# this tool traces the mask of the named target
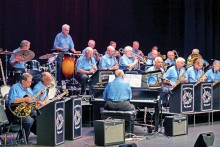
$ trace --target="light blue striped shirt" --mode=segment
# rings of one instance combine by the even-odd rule
[[[54,43],[54,47],[63,47],[67,46],[69,47],[64,50],[61,50],[61,52],[66,52],[73,48],[74,48],[74,44],[72,39],[70,35],[65,36],[62,32],[60,34],[59,32],[55,38]]]
[[[130,57],[132,58],[127,57],[125,54],[119,59],[119,69],[123,70],[127,70],[128,65],[133,63],[134,62],[134,58]]]
[[[192,67],[188,68],[184,76],[186,78],[187,78],[189,83],[192,83],[197,82],[198,78],[199,79],[203,72],[202,70],[195,70],[193,65]]]
[[[77,61],[76,66],[76,70],[81,69],[88,71],[92,69],[94,67],[96,67],[97,69],[95,60],[92,56],[90,60],[87,59],[86,56],[81,56]]]
[[[107,54],[105,54],[101,59],[99,64],[99,68],[100,70],[104,68],[112,68],[116,63],[114,62],[117,62],[115,57],[113,56],[111,57]]]
[[[205,74],[207,77],[207,82],[215,82],[220,79],[220,71],[214,72],[213,69],[209,69]]]

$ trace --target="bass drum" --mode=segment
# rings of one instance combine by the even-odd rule
[[[1,96],[3,97],[7,94],[9,93],[10,87],[11,86],[4,85],[0,87]]]
[[[55,77],[53,77],[53,79],[51,83],[53,85],[50,89],[49,87],[48,99],[52,99],[57,95],[58,91],[56,87],[57,86]]]
[[[67,78],[69,78],[73,75],[75,67],[75,59],[73,54],[71,53],[65,53],[63,58],[62,65],[62,71],[63,75]]]

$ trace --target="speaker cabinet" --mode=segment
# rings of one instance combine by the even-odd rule
[[[166,116],[165,119],[165,135],[169,136],[173,136],[182,135],[188,134],[188,124],[187,117],[185,116]]]
[[[194,147],[209,147],[213,146],[214,140],[214,133],[212,132],[208,132],[210,133],[201,133],[197,139],[195,143]]]
[[[99,146],[114,145],[118,144],[122,144],[125,143],[125,124],[124,120],[120,119],[113,119],[111,120],[96,120],[94,123],[95,140],[95,144]]]

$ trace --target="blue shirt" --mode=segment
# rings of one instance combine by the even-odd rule
[[[151,66],[155,64],[155,60],[152,58],[148,58],[146,62],[146,65],[150,65]]]
[[[160,79],[162,72],[161,74],[151,75],[147,77],[146,76],[149,86],[151,86],[155,85],[158,79],[159,77]],[[152,66],[145,71],[147,72],[156,71],[159,70],[155,68],[155,66]],[[161,69],[163,73],[165,71]]]
[[[172,60],[168,58],[165,60],[165,63],[169,65],[170,66],[176,65],[175,64],[175,60]]]
[[[220,78],[220,71],[214,72],[213,69],[209,69],[205,74],[207,77],[207,82],[215,82],[219,80]]]
[[[141,50],[138,49],[136,50],[132,48],[132,51],[133,53],[138,55],[138,52]]]
[[[132,58],[127,57],[125,54],[119,59],[119,69],[123,70],[127,70],[128,65],[133,63],[134,62],[134,58],[130,57]]]
[[[180,77],[184,74],[185,70],[184,68],[178,69],[177,70],[176,66],[173,66],[169,68],[163,76],[163,79],[167,79],[174,83],[176,83]]]
[[[15,98],[22,98],[26,95],[28,95],[32,97],[33,96],[33,92],[32,92],[31,88],[24,89],[21,84],[20,82],[15,84],[10,88],[10,90],[8,96],[8,104],[10,104],[14,102]]]
[[[107,85],[103,93],[103,96],[104,100],[117,101],[130,100],[132,97],[132,93],[131,88],[129,84],[130,83],[125,82],[122,78],[118,77],[116,78],[111,82]]]
[[[186,78],[187,78],[189,83],[193,83],[198,81],[198,80],[201,76],[203,72],[202,70],[195,70],[193,65],[192,67],[188,68],[184,76]]]
[[[18,63],[13,66],[14,68],[23,70],[26,69],[25,62],[26,61],[21,62],[20,64]],[[14,54],[12,54],[9,60],[9,62],[13,62],[14,60]],[[19,51],[21,51],[20,46],[19,48],[14,50],[13,53],[15,53]]]
[[[152,50],[150,53],[149,52],[147,57],[149,58],[152,58]]]
[[[99,68],[100,70],[104,68],[112,68],[116,63],[117,62],[115,57],[113,56],[111,57],[107,54],[105,54],[101,59],[99,63]]]
[[[74,48],[74,44],[72,39],[70,35],[69,34],[66,36],[61,32],[62,33],[58,33],[55,39],[54,43],[54,47],[63,47],[67,46],[69,47],[64,50],[59,50],[62,52],[66,52],[73,48]]]
[[[93,55],[93,57],[95,60],[96,62],[97,60],[97,56],[95,55]],[[86,50],[85,48],[82,52],[83,55],[85,55],[85,50]]]
[[[39,82],[35,85],[33,89],[33,93],[34,95],[44,89],[45,87],[41,81]],[[48,93],[49,91],[50,90],[46,89],[44,95],[43,93],[42,97],[40,97],[39,101],[43,102],[46,97],[47,95],[48,97]],[[48,98],[46,102],[50,101],[49,100],[49,98]]]
[[[96,67],[96,63],[94,58],[92,56],[90,60],[87,59],[86,56],[81,56],[77,61],[76,66],[76,70],[81,69],[88,71],[92,69],[92,67]]]

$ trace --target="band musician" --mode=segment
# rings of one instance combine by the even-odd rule
[[[92,56],[93,56],[93,49],[91,47],[87,47],[85,50],[85,54],[78,59],[76,65],[76,78],[79,82],[81,85],[81,94],[84,95],[86,94],[86,88],[88,84],[89,75],[90,75],[94,74],[97,70],[97,68],[95,60]]]
[[[185,66],[185,59],[181,57],[178,57],[176,60],[175,66],[170,67],[165,73],[163,76],[163,85],[161,94],[161,98],[163,102],[163,106],[165,107],[169,106],[169,102],[168,97],[169,92],[178,84],[184,81],[184,78],[183,78],[185,71],[184,64]]]
[[[151,58],[149,57],[147,58],[146,65],[149,66],[153,66],[155,63],[155,58],[158,57],[158,51],[156,50],[152,50],[151,54]]]
[[[213,63],[213,64],[212,68],[207,71],[203,77],[204,80],[208,82],[217,82],[220,78],[220,61],[219,60],[215,60]]]
[[[158,71],[162,72],[160,74],[150,75],[147,77],[147,82],[149,86],[161,86],[161,83],[162,73],[164,73],[164,70],[162,68],[163,63],[163,59],[160,57],[156,57],[155,60],[155,65],[152,66],[145,71],[148,72]]]
[[[30,87],[32,82],[32,78],[34,77],[28,73],[23,73],[21,76],[20,82],[17,83],[12,86],[9,92],[8,98],[8,102],[7,107],[9,109],[10,105],[10,104],[15,103],[21,103],[23,102],[32,103],[32,99],[31,98],[33,95],[33,93]],[[10,112],[10,110],[8,110],[7,111],[7,115],[10,121],[15,122],[21,123],[22,120],[22,125],[25,131],[25,134],[27,142],[28,142],[28,138],[33,124],[34,122],[33,115],[21,118],[16,117],[15,115]],[[20,139],[24,136],[20,135]]]
[[[104,109],[109,110],[124,111],[128,111],[135,110],[135,108],[133,104],[130,104],[130,101],[129,101],[132,97],[132,93],[131,88],[129,84],[123,80],[124,78],[124,72],[121,70],[116,70],[115,73],[116,77],[112,82],[108,83],[108,84],[105,89],[103,93],[103,97],[106,102],[104,106]]]
[[[74,44],[71,36],[69,35],[70,27],[68,24],[64,24],[62,27],[62,32],[58,33],[54,41],[54,49],[58,51],[59,52],[63,52],[63,53],[71,51],[72,52],[76,54],[80,54],[82,52],[80,51],[76,51],[74,48]],[[61,81],[64,80],[65,80],[62,72],[62,66],[63,54],[61,54],[57,56],[57,75],[58,85],[61,85]]]
[[[132,51],[132,47],[128,46],[126,46],[123,51],[124,54],[123,55],[120,59],[119,62],[119,69],[124,70],[131,70],[137,67],[138,59],[134,57],[133,58]]]
[[[187,69],[186,73],[184,75],[184,82],[189,83],[194,83],[198,81],[199,82],[198,80],[202,80],[203,73],[204,73],[202,69],[203,69],[203,65],[204,63],[203,59],[199,58],[197,58],[197,60],[196,58],[192,67],[191,65],[191,67]]]
[[[118,69],[118,63],[115,56],[114,57],[115,49],[115,48],[111,46],[109,46],[108,45],[107,50],[106,54],[101,58],[99,65],[99,69],[102,70],[114,70]]]
[[[169,65],[167,66],[171,66],[175,65],[176,61],[175,63],[175,56],[173,51],[168,51],[167,54],[167,59],[165,60],[165,64]]]

